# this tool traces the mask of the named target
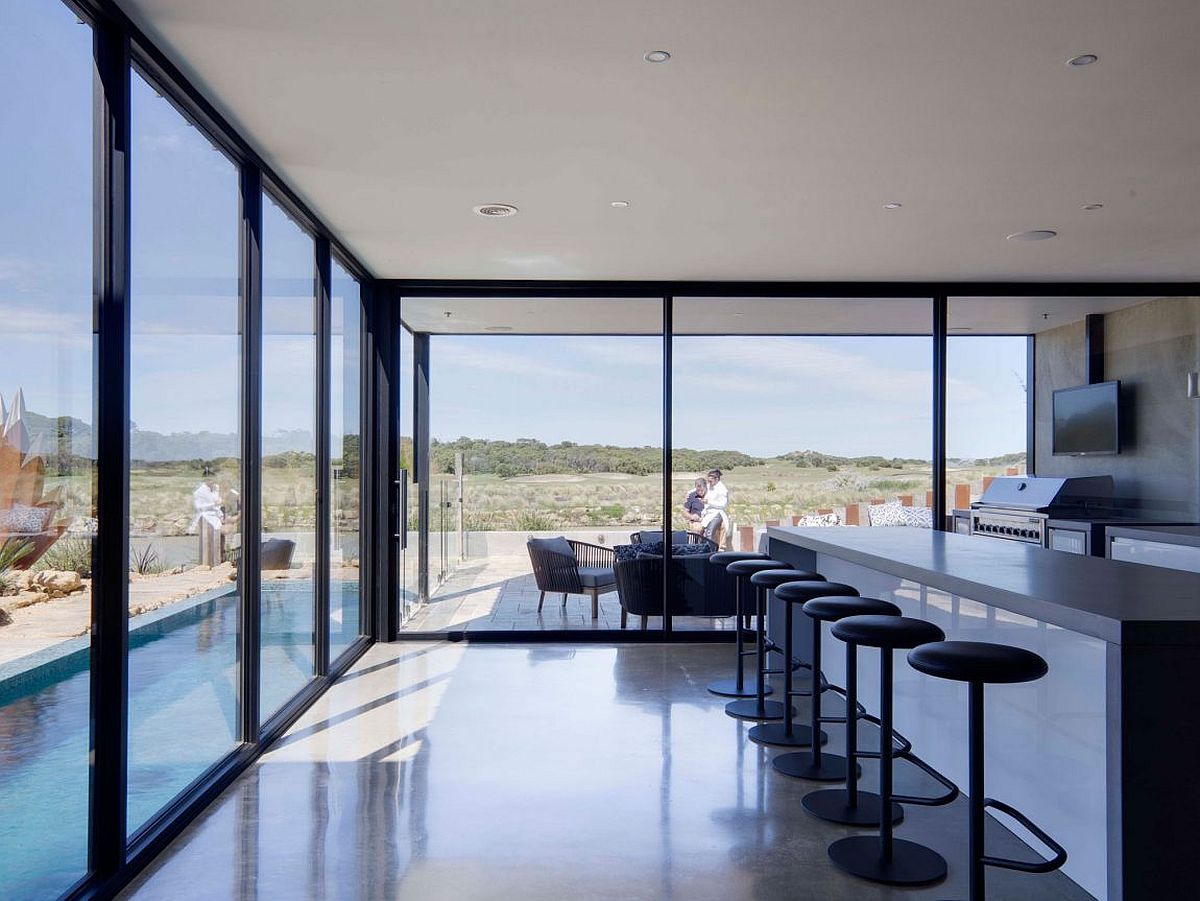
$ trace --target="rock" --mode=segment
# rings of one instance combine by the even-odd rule
[[[4,608],[0,607],[0,626],[4,626],[10,624],[12,620],[10,614]]]
[[[49,598],[63,597],[83,589],[82,580],[78,573],[71,571],[61,571],[46,570],[29,574],[27,578],[27,584],[30,589],[41,592]]]

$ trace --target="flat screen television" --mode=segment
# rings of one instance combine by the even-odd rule
[[[1053,391],[1053,420],[1052,449],[1053,455],[1111,455],[1120,453],[1119,406],[1120,384],[1118,380]]]

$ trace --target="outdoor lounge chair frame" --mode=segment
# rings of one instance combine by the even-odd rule
[[[584,587],[579,572],[579,567],[613,568],[615,561],[615,553],[611,548],[580,541],[567,539],[574,553],[572,557],[526,543],[539,592],[538,612],[541,613],[546,593],[562,592],[562,604],[564,608],[569,594],[583,594],[591,597],[592,619],[598,619],[599,596],[616,590],[615,575],[612,582],[592,587]]]

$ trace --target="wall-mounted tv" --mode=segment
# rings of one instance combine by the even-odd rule
[[[1052,451],[1054,455],[1111,455],[1120,453],[1119,403],[1120,381],[1110,381],[1053,391],[1053,420]]]

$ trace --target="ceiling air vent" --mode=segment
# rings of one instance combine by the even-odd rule
[[[517,213],[518,209],[514,206],[507,204],[484,204],[474,208],[474,212],[481,216],[492,218],[499,218],[511,216]]]

